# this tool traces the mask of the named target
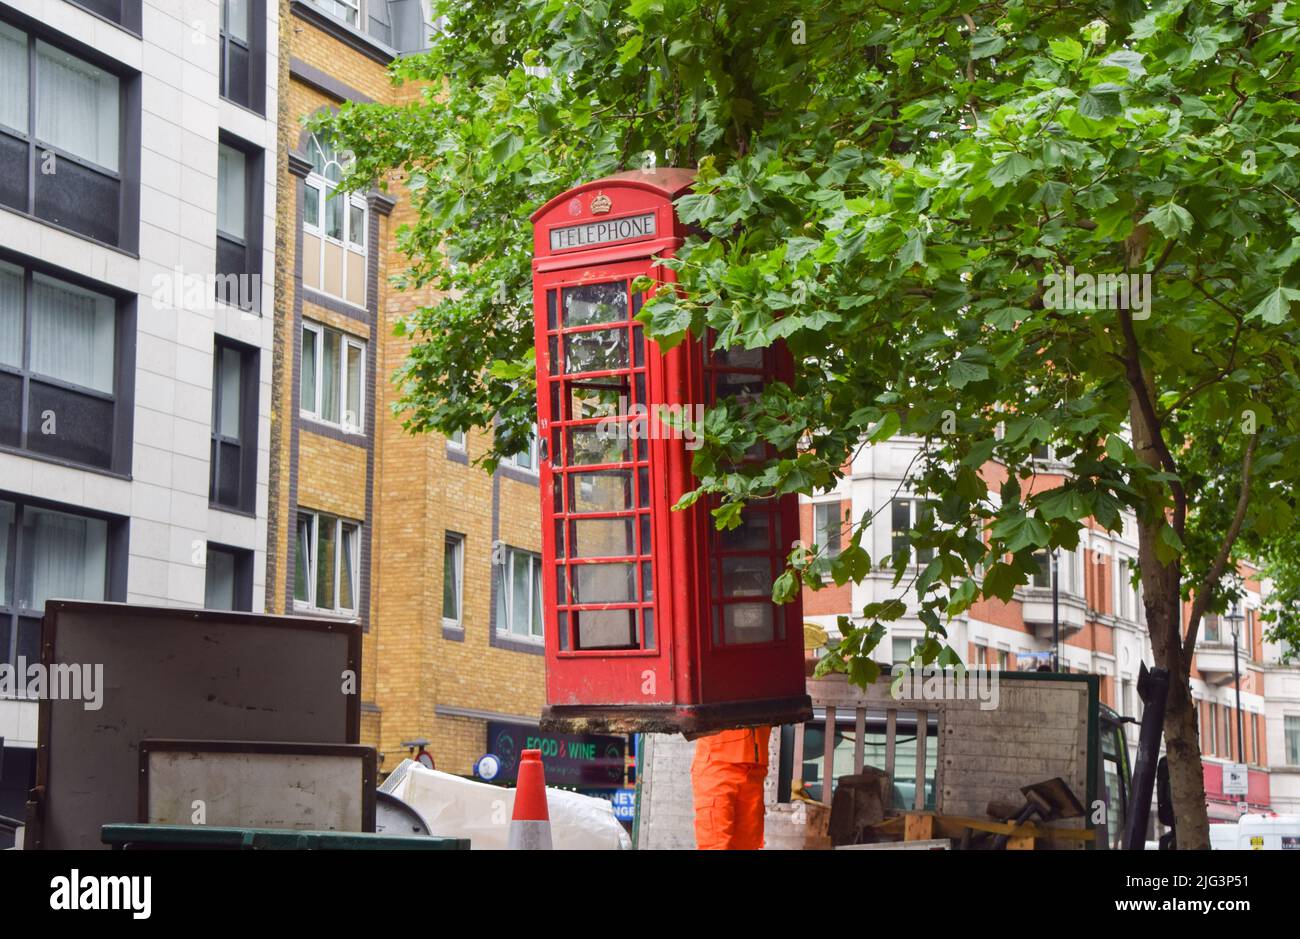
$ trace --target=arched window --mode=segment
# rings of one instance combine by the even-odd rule
[[[338,297],[358,306],[364,306],[366,293],[367,207],[362,195],[339,193],[338,188],[351,155],[337,152],[331,143],[313,134],[308,141],[306,153],[313,167],[304,184],[303,282],[306,287]]]

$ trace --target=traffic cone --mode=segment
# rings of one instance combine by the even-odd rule
[[[552,842],[544,779],[544,771],[540,750],[523,750],[517,777],[514,805],[508,838],[507,848],[517,850],[552,850]]]

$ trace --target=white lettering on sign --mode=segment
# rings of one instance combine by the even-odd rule
[[[656,213],[650,212],[641,215],[601,220],[578,225],[550,229],[550,248],[554,251],[583,247],[619,241],[653,237],[656,233]]]

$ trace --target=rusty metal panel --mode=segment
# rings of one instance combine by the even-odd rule
[[[83,700],[43,698],[40,702],[36,800],[29,805],[28,848],[100,848],[100,825],[136,820],[140,741],[149,738],[223,739],[315,743],[358,743],[360,725],[359,676],[361,628],[356,623],[319,619],[52,600],[47,603],[42,635],[42,663],[48,671],[54,665],[103,667],[98,709],[87,709]]]

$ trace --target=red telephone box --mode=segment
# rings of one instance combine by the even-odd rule
[[[770,589],[799,533],[796,495],[747,505],[740,528],[717,532],[706,499],[683,511],[671,511],[678,498],[696,487],[691,472],[692,422],[719,397],[752,394],[767,381],[792,379],[793,364],[785,348],[715,351],[693,336],[666,353],[646,338],[635,318],[646,295],[631,288],[637,276],[673,283],[675,274],[654,259],[673,256],[687,234],[671,203],[693,183],[692,170],[665,169],[622,173],[582,185],[555,197],[535,213],[533,267],[543,532],[543,592],[548,703],[542,725],[555,729],[616,732],[682,732],[692,735],[717,729],[796,722],[812,718],[805,683],[801,605],[772,603]]]

